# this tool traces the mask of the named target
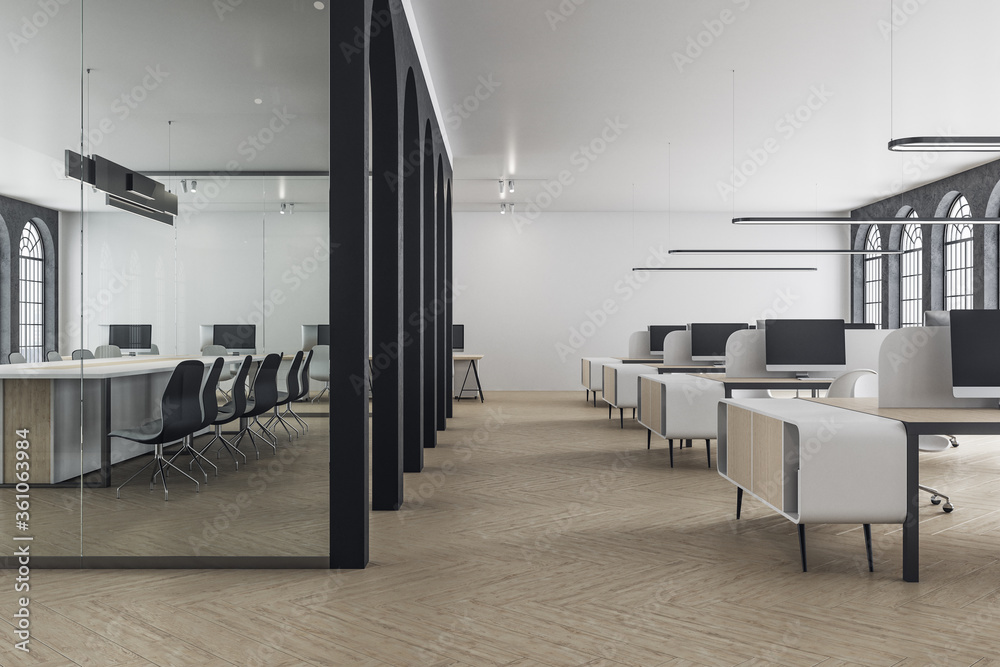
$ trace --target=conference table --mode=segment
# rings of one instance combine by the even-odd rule
[[[901,422],[906,430],[907,440],[906,463],[906,517],[903,524],[902,544],[903,552],[903,579],[908,582],[919,582],[919,436],[924,435],[1000,435],[1000,410],[984,408],[878,408],[878,398],[813,398],[805,400],[894,420]]]
[[[149,447],[109,436],[114,429],[134,427],[159,414],[161,395],[174,368],[183,360],[194,359],[210,365],[216,356],[141,356],[5,365],[0,366],[0,481],[5,487],[15,483],[16,430],[28,429],[30,448],[30,485],[35,486],[78,486],[70,481],[83,475],[83,486],[110,487],[112,464],[149,452]],[[233,365],[243,362],[244,354],[224,358]],[[256,363],[262,360],[265,354],[251,355]]]

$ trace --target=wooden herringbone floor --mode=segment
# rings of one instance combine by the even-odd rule
[[[921,583],[908,585],[900,579],[900,527],[875,525],[876,572],[867,573],[860,526],[809,526],[809,573],[800,572],[795,527],[751,499],[745,502],[742,520],[734,520],[735,489],[705,465],[704,443],[675,454],[676,468],[669,469],[664,441],[646,451],[645,430],[628,419],[623,431],[604,409],[587,406],[580,393],[491,393],[485,403],[461,401],[437,449],[427,451],[425,472],[406,476],[407,503],[400,512],[371,515],[371,564],[365,571],[34,571],[31,584],[32,654],[15,654],[9,629],[0,650],[1,665],[197,665],[202,666],[391,665],[993,665],[1000,648],[1000,439],[969,436],[958,449],[922,456],[921,479],[950,491],[958,509],[948,516],[928,504],[921,516]],[[14,607],[14,572],[0,573],[2,623],[10,626]]]

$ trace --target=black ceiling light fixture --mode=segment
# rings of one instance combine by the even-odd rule
[[[881,224],[909,224],[913,223],[926,224],[950,224],[950,221],[959,220],[964,224],[981,225],[995,225],[1000,224],[1000,218],[938,218],[916,217],[903,218],[895,217],[882,217],[863,219],[844,217],[813,217],[803,216],[779,217],[747,217],[733,218],[731,223],[739,225],[828,225]]]
[[[135,171],[97,155],[87,157],[68,149],[65,152],[66,174],[70,177],[93,186],[106,193],[106,204],[150,219],[172,225],[178,210],[176,195],[168,191],[163,184]]]
[[[1000,137],[988,136],[924,136],[922,137],[912,137],[890,140],[888,146],[889,151],[903,152],[1000,152]]]
[[[647,271],[652,272],[810,272],[817,271],[817,267],[729,267],[721,266],[717,267],[697,266],[689,267],[633,267],[632,272],[643,272]]]
[[[668,254],[687,255],[868,255],[875,254],[896,255],[903,254],[903,250],[863,250],[841,249],[676,249],[668,251]]]

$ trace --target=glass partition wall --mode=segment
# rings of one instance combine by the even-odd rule
[[[54,351],[68,360],[42,362],[51,378],[28,387],[8,365],[3,388],[7,400],[47,406],[49,439],[31,447],[51,470],[47,478],[31,476],[33,555],[96,566],[177,566],[194,565],[325,566],[329,551],[329,398],[312,399],[326,383],[313,379],[310,394],[255,415],[247,408],[217,429],[233,448],[217,440],[206,413],[242,402],[239,394],[254,391],[259,407],[301,392],[303,372],[296,353],[317,343],[303,333],[329,321],[329,102],[329,36],[327,20],[312,2],[275,3],[259,0],[228,3],[85,0],[50,17],[51,39],[39,31],[31,58],[17,57],[2,73],[29,98],[48,96],[40,118],[12,118],[5,129],[25,124],[24,165],[39,164],[16,183],[4,180],[0,193],[53,207],[54,219],[32,214],[33,253],[49,252],[29,275],[23,302],[10,303],[12,351],[17,351],[19,329],[33,337],[21,343],[33,358]],[[66,149],[96,161],[95,174],[62,170]],[[114,187],[100,179],[106,164],[121,166],[123,180]],[[145,215],[176,196],[176,215]],[[221,359],[219,387],[205,388],[216,359]],[[20,3],[8,13],[37,11],[37,3]],[[244,370],[243,393],[233,385]]]

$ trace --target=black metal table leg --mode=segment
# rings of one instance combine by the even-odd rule
[[[919,507],[918,503],[919,493],[919,435],[908,432],[907,437],[906,470],[906,517],[903,524],[902,540],[903,556],[903,580],[909,582],[919,582]]]

